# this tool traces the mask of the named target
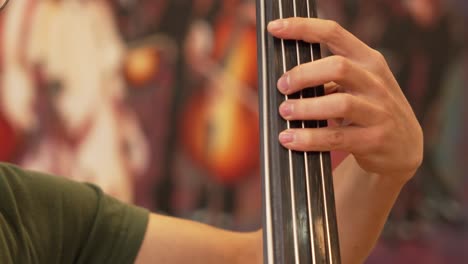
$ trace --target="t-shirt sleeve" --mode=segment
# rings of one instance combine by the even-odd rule
[[[148,222],[148,211],[137,207],[126,204],[106,195],[97,187],[93,185],[74,182],[60,177],[51,176],[35,172],[25,171],[17,167],[5,164],[0,164],[0,236],[0,250],[9,253],[0,253],[0,259],[9,257],[15,263],[75,263],[79,264],[108,263],[116,264],[123,263],[133,263],[143,240]]]

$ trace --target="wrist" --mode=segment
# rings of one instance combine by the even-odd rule
[[[348,177],[353,177],[356,182],[366,183],[375,186],[380,186],[384,187],[398,190],[402,188],[406,183],[412,179],[417,170],[413,167],[405,169],[380,171],[378,172],[371,172],[364,169],[361,166],[353,155],[349,155],[340,165],[337,169],[337,171],[340,171],[340,174],[344,174]]]
[[[416,169],[415,171],[393,172],[387,173],[373,174],[372,178],[375,183],[373,183],[383,187],[384,187],[399,191],[412,179],[416,172]]]

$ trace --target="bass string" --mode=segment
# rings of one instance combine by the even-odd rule
[[[265,0],[260,0],[260,26],[262,31],[260,41],[261,39],[261,45],[262,73],[262,80],[263,108],[263,131],[264,141],[263,148],[264,155],[270,154],[269,143],[269,133],[267,132],[268,122],[268,108],[267,104],[268,96],[267,74],[266,65],[267,65],[266,39],[265,33],[266,29]],[[273,230],[272,209],[270,187],[271,182],[270,175],[270,166],[268,157],[264,157],[264,183],[266,219],[266,238],[267,252],[266,257],[268,263],[272,264],[274,263],[273,248]]]
[[[291,206],[292,210],[291,210],[293,230],[294,253],[295,259],[296,264],[299,264],[299,252],[297,232],[297,220],[295,214],[296,210],[296,206],[294,186],[294,171],[292,157],[292,151],[288,148],[289,170],[290,185],[291,197]],[[284,40],[281,38],[281,53],[282,57],[283,75],[287,70],[286,64],[285,47]],[[280,19],[284,19],[283,13],[282,0],[278,0],[279,8],[279,13]],[[287,125],[287,129],[291,129],[290,121],[286,120]],[[284,101],[289,99],[288,95],[284,95]]]
[[[324,183],[325,183],[324,163],[323,152],[319,152],[320,160],[322,183],[323,196],[324,200],[325,218],[329,256],[330,262],[333,263],[331,248],[330,235],[327,200]],[[293,221],[294,239],[294,243],[296,263],[299,263],[298,255],[297,226],[294,213],[292,214]],[[270,223],[269,228],[270,230],[268,238],[269,251],[268,258],[273,261],[272,251],[273,250],[271,232],[272,234],[271,218],[268,222]],[[310,189],[307,188],[308,205],[309,213],[309,224],[312,235],[312,224],[310,194]],[[283,73],[286,73],[286,64],[284,42],[285,41],[281,40],[282,55],[283,63]],[[291,187],[294,182],[292,164],[292,154],[289,150],[289,156]],[[263,6],[261,8],[262,24],[262,28],[266,28],[265,23],[265,10],[264,1],[260,1]],[[293,213],[295,209],[294,189],[292,186],[291,191],[291,200],[293,211]],[[283,18],[282,1],[279,0],[279,6],[280,18]],[[313,259],[314,263],[316,262],[313,244],[313,239],[311,234],[311,240]],[[309,0],[306,0],[307,6],[308,18],[311,18],[310,11],[310,5]],[[310,43],[310,49],[312,61],[314,61],[313,45]],[[266,60],[265,47],[262,48],[263,60]],[[309,170],[306,162],[305,166],[306,175],[309,176]],[[294,15],[297,16],[296,9],[296,1],[294,0]],[[309,188],[310,184],[308,176],[306,182]],[[317,90],[314,88],[314,96],[317,97]],[[290,122],[287,120],[287,128],[290,129]],[[298,51],[298,42],[296,40],[296,50]],[[284,95],[285,100],[288,100],[288,96]],[[262,37],[262,43],[265,43],[263,35]],[[299,55],[299,51],[298,54],[298,62],[300,65]],[[317,128],[319,128],[321,124],[317,123]],[[305,126],[304,121],[302,123],[303,129]],[[262,75],[266,77],[266,72]],[[305,157],[307,157],[307,153],[305,152]],[[263,87],[267,87],[266,83]],[[302,99],[302,92],[301,97]]]
[[[330,229],[328,211],[328,204],[325,185],[325,177],[323,156],[323,152],[319,152],[320,162],[320,168],[322,181],[321,182],[322,191],[324,204],[325,224],[327,237],[328,253],[330,264],[333,264],[331,241]],[[314,1],[312,0],[306,0],[307,5],[307,9],[308,19],[312,18],[311,14],[310,13],[311,8],[310,1]],[[311,55],[312,61],[315,61],[313,49],[313,44],[309,44]],[[318,96],[317,92],[317,88],[314,88],[314,97]],[[320,123],[318,120],[316,128],[320,128]],[[312,218],[310,218],[309,221],[312,221]]]
[[[310,178],[308,162],[309,157],[308,152],[304,152],[305,179],[306,183],[307,206],[308,210],[308,219],[310,239],[311,253],[313,263],[317,263],[314,243],[315,237],[313,225],[313,217],[311,197],[310,188]],[[301,59],[299,45],[299,41],[295,40],[296,47],[297,65],[301,65]],[[297,5],[296,0],[293,0],[293,5],[294,17],[297,17]],[[306,128],[304,120],[301,123],[303,129]],[[301,90],[300,95],[300,99],[303,99],[303,93]],[[306,1],[308,6],[308,0],[306,0]],[[311,58],[313,62],[313,57],[311,57]]]

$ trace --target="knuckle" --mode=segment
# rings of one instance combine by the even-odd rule
[[[326,141],[326,143],[329,149],[332,150],[337,149],[343,147],[344,143],[344,135],[343,131],[339,130],[333,130],[332,132],[328,134]]]
[[[377,61],[383,64],[386,64],[386,60],[383,54],[379,51],[374,49],[373,52],[374,52],[374,56],[376,60]]]
[[[383,70],[387,68],[388,68],[387,62],[384,56],[381,52],[377,50],[372,50],[373,54],[372,56],[374,67],[378,70]]]
[[[387,84],[381,78],[377,77],[372,81],[374,81],[373,86],[373,90],[376,94],[381,96],[383,98],[390,98],[391,94],[389,92],[387,88]]]
[[[379,151],[382,147],[387,141],[387,134],[386,129],[375,129],[371,134],[371,136],[369,144],[373,152]]]
[[[352,96],[348,94],[342,94],[341,97],[338,110],[340,112],[337,114],[341,114],[343,115],[351,113],[354,109],[355,106],[354,101]]]
[[[319,143],[319,142],[315,136],[309,131],[302,129],[298,129],[296,132],[296,139],[295,144],[299,146],[300,146],[301,150],[313,150]]]
[[[292,35],[299,36],[303,37],[306,33],[309,27],[309,23],[308,23],[307,19],[300,17],[291,17],[293,18],[288,18],[286,24],[287,26],[284,31],[289,33]]]
[[[303,100],[298,100],[296,105],[295,106],[295,114],[298,118],[306,120],[311,113],[314,109],[313,108],[307,101]]]
[[[375,111],[374,115],[373,115],[376,122],[381,123],[388,122],[388,121],[393,119],[395,114],[390,110],[392,108],[387,107],[385,102],[379,106],[377,106]]]
[[[420,167],[422,165],[424,157],[423,152],[424,151],[420,151],[418,152],[413,156],[412,163],[412,167],[416,169]]]
[[[306,31],[309,27],[309,19],[300,17],[296,17],[295,19],[294,17],[294,21],[297,25],[297,29],[301,32],[306,32]]]
[[[305,148],[309,150],[314,149],[314,146],[318,143],[316,139],[314,139],[313,135],[310,133],[308,133],[303,135],[303,142],[302,142]]]
[[[408,157],[407,161],[408,163],[407,165],[408,169],[412,170],[416,170],[422,165],[424,157],[423,152],[424,151],[418,151]]]
[[[325,38],[330,41],[331,40],[338,39],[341,34],[343,30],[343,29],[340,24],[335,21],[331,20],[326,20],[327,25],[326,29]]]
[[[375,88],[380,91],[387,91],[386,86],[386,84],[383,80],[379,78],[375,78]]]
[[[349,71],[350,65],[349,61],[345,57],[339,56],[335,55],[337,56],[334,56],[333,61],[335,70],[334,74],[334,78],[336,81],[343,80]]]
[[[297,87],[301,86],[304,81],[305,71],[302,66],[295,66],[290,72],[290,85],[292,89],[296,91]]]

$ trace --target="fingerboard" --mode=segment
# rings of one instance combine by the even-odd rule
[[[285,72],[298,65],[320,59],[320,45],[291,40],[282,40],[272,37],[266,30],[267,23],[278,18],[299,17],[317,17],[315,0],[257,0],[258,54],[261,143],[262,173],[264,249],[264,262],[270,264],[294,263],[340,264],[340,257],[330,154],[329,152],[301,152],[288,150],[279,144],[278,136],[281,131],[291,128],[317,128],[327,126],[327,122],[323,120],[313,121],[285,121],[278,113],[279,105],[286,100],[321,96],[325,94],[323,86],[311,87],[286,97],[277,90],[277,81]]]

